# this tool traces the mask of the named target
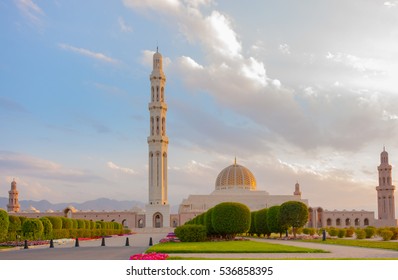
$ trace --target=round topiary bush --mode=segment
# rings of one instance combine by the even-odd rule
[[[393,233],[392,231],[388,229],[385,229],[380,231],[380,236],[382,237],[383,241],[387,241],[391,240],[392,235],[393,237]]]
[[[303,227],[307,223],[308,219],[308,209],[307,205],[302,202],[298,201],[288,201],[281,204],[280,209],[280,217],[279,215],[281,225],[286,228],[292,227],[294,238],[296,238],[296,232],[298,228]]]
[[[337,228],[331,227],[327,229],[327,231],[331,237],[336,237],[338,234],[339,230]]]
[[[43,238],[46,239],[50,239],[52,238],[52,234],[53,230],[52,224],[49,219],[45,217],[42,217],[38,220],[40,220],[43,226]]]
[[[212,225],[215,231],[219,234],[225,238],[229,239],[233,239],[237,234],[241,233],[245,233],[250,229],[251,216],[249,208],[245,205],[240,203],[230,202],[225,202],[217,205],[213,208],[212,215]]]
[[[6,239],[8,241],[14,241],[18,238],[16,237],[21,234],[21,222],[18,216],[14,216],[10,215],[9,218],[9,224],[8,231]]]
[[[5,240],[7,236],[8,232],[8,229],[10,222],[8,213],[4,210],[0,209],[0,241]]]
[[[32,219],[27,219],[23,222],[22,227],[22,233],[25,239],[36,240],[41,239],[44,229],[42,222],[39,219],[35,218],[30,218]]]
[[[72,229],[73,225],[72,219],[64,217],[61,217],[62,223],[62,229]]]
[[[345,237],[346,233],[346,229],[339,229],[338,232],[338,236],[337,234],[338,238],[342,238]]]
[[[355,232],[356,238],[359,239],[365,239],[366,235],[366,234],[365,230],[361,229],[357,229]]]
[[[353,237],[355,232],[355,229],[352,227],[350,227],[346,229],[346,237]]]
[[[77,220],[77,228],[80,229],[85,229],[86,227],[86,225],[85,220],[81,219],[77,219],[76,222]]]
[[[207,236],[207,231],[205,226],[201,225],[192,225],[188,224],[190,225],[185,225],[177,227],[174,231],[174,232],[181,242],[202,242],[206,240]]]
[[[267,218],[268,209],[266,208],[264,209],[258,210],[255,216],[255,228],[257,235],[261,236],[259,235],[263,234],[264,236],[266,235],[270,235],[271,233],[268,227]]]
[[[376,228],[368,226],[369,227],[367,227],[364,229],[366,234],[366,238],[368,239],[373,237],[376,233]]]
[[[53,230],[58,230],[62,229],[62,221],[61,217],[51,216],[46,216],[47,219],[51,222]]]

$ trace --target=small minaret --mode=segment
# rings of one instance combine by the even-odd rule
[[[167,105],[165,101],[165,91],[166,77],[163,71],[162,62],[162,56],[157,50],[153,57],[153,69],[150,78],[151,87],[150,90],[150,101],[148,105],[150,114],[149,135],[147,139],[149,151],[148,177],[149,195],[149,203],[146,208],[146,227],[170,227],[170,216],[168,198],[167,170],[168,146],[169,141],[166,132],[166,119]]]
[[[378,219],[383,220],[395,220],[395,197],[394,199],[395,186],[392,185],[392,167],[389,163],[388,154],[383,147],[383,151],[380,156],[380,165],[378,166],[379,180],[379,185],[376,187],[378,199]]]
[[[296,182],[295,187],[294,195],[297,196],[301,196],[300,186],[298,182]]]
[[[15,212],[15,213],[20,211],[20,205],[18,199],[18,197],[19,193],[17,189],[17,184],[15,180],[14,178],[11,184],[11,190],[7,193],[9,193],[9,202],[7,206],[8,213],[9,212]]]

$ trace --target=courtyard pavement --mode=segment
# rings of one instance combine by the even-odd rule
[[[34,246],[30,246],[29,249],[17,248],[9,250],[0,250],[0,260],[128,260],[131,255],[144,252],[149,246],[149,239],[151,236],[154,244],[158,243],[160,239],[164,237],[165,233],[157,233],[155,234],[137,234],[129,235],[129,242],[130,246],[125,246],[126,242],[126,236],[118,236],[109,238],[105,238],[105,246],[101,246],[102,239],[83,241],[79,241],[79,247],[75,247],[75,240],[64,240],[60,242],[54,242],[54,248],[49,248],[49,245]]]
[[[38,246],[32,246],[28,249],[19,248],[8,250],[0,250],[0,260],[128,260],[130,255],[138,253],[143,253],[149,246],[149,239],[151,236],[154,244],[158,243],[161,238],[165,237],[166,233],[157,233],[153,234],[145,233],[141,233],[128,236],[129,240],[130,246],[125,246],[126,236],[119,237],[105,238],[105,246],[101,246],[102,239],[79,242],[80,247],[75,247],[75,241],[71,240],[61,243],[55,243],[52,249],[48,245]],[[308,248],[321,249],[330,253],[275,253],[223,254],[219,253],[215,254],[170,254],[170,256],[179,256],[185,258],[191,257],[206,258],[235,259],[243,258],[252,259],[305,259],[309,258],[326,259],[342,258],[353,259],[367,258],[372,259],[398,259],[398,251],[344,246],[315,243],[308,243],[282,240],[254,239],[253,241],[274,243]]]

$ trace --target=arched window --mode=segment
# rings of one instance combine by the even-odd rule
[[[161,87],[161,101],[164,102],[164,87]]]
[[[345,221],[345,225],[348,226],[352,225],[351,224],[351,222],[349,218],[348,217]]]
[[[354,222],[355,224],[355,226],[360,226],[360,223],[359,218],[356,218]]]
[[[151,100],[153,103],[155,101],[154,92],[154,87],[151,88],[151,94],[152,92],[151,97],[152,95]]]
[[[367,226],[369,225],[369,222],[368,218],[365,218],[364,221],[364,225]]]
[[[385,185],[386,181],[384,176],[383,179],[383,185]]]
[[[159,102],[159,86],[157,86],[156,89],[156,101]]]
[[[341,224],[341,220],[342,219],[338,218],[336,220],[336,226],[340,226]]]
[[[332,221],[329,217],[327,220],[327,226],[331,226],[332,225]]]
[[[165,132],[166,128],[165,118],[163,116],[162,121],[162,135],[165,136]]]
[[[159,135],[159,117],[156,117],[156,135]]]
[[[154,133],[154,119],[155,118],[151,117],[151,134],[153,137]]]

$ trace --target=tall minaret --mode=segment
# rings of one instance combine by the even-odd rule
[[[20,205],[18,199],[18,195],[19,193],[17,189],[17,184],[15,180],[14,178],[11,184],[11,189],[9,192],[9,203],[7,206],[8,213],[9,212],[19,212],[20,210]]]
[[[165,89],[166,77],[163,71],[162,62],[162,56],[157,50],[153,57],[153,69],[150,76],[151,88],[150,93],[151,93],[149,106],[150,116],[150,132],[147,140],[149,148],[149,160],[148,164],[149,168],[148,180],[149,188],[149,203],[146,208],[146,227],[170,227],[170,214],[167,191],[167,160],[168,138],[166,134],[166,118],[167,106],[165,102]]]
[[[295,186],[295,190],[293,194],[296,196],[301,196],[300,186],[298,182],[296,182]]]
[[[380,156],[382,161],[378,167],[379,179],[379,185],[376,187],[378,199],[378,220],[395,220],[395,200],[394,196],[395,186],[392,185],[392,167],[389,163],[388,158],[388,154],[385,150],[383,147],[383,151]]]

